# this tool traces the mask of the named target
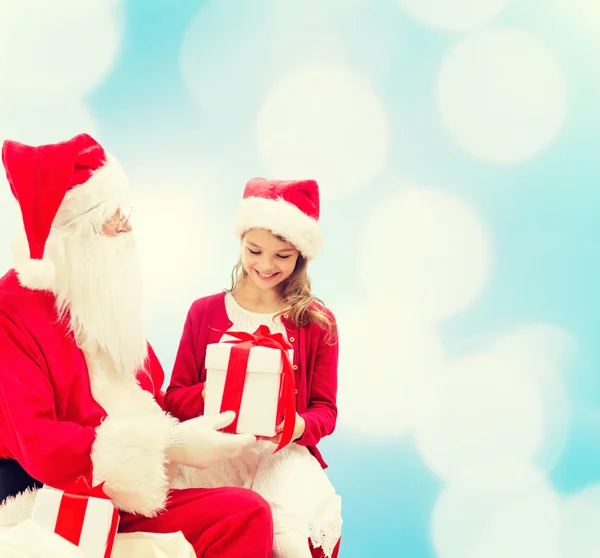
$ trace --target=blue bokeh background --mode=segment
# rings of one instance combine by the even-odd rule
[[[336,434],[322,443],[331,478],[344,499],[344,558],[407,556],[411,558],[584,557],[600,555],[600,543],[594,527],[600,517],[600,450],[599,301],[600,265],[597,254],[600,208],[598,140],[600,77],[600,4],[587,0],[479,0],[271,1],[213,0],[58,0],[51,10],[37,0],[19,6],[0,0],[0,136],[33,143],[57,141],[84,130],[91,133],[119,158],[131,177],[135,193],[134,222],[144,254],[150,339],[169,373],[186,312],[193,299],[226,287],[238,247],[229,230],[245,181],[252,176],[312,175],[321,182],[324,249],[310,270],[315,292],[337,313],[342,331],[339,424]],[[452,421],[449,433],[434,426],[437,415],[417,418],[403,414],[403,399],[392,396],[418,380],[422,366],[395,368],[395,352],[412,343],[412,324],[419,322],[443,346],[444,380],[452,383],[453,363],[487,351],[497,341],[530,324],[551,328],[523,349],[548,360],[562,406],[559,414],[535,369],[532,374],[542,418],[520,406],[523,418],[504,432],[498,409],[505,409],[507,425],[515,421],[510,408],[490,405],[496,414],[460,431]],[[499,436],[500,457],[523,458],[522,445],[510,443],[528,429],[529,418],[539,447],[551,448],[552,460],[531,460],[557,513],[517,524],[500,513],[510,504],[491,497],[478,521],[453,530],[450,518],[467,517],[473,501],[465,496],[459,509],[435,512],[446,488],[465,485],[445,465],[457,465],[464,444],[464,465],[485,471],[491,462],[473,451],[468,436]],[[318,106],[309,127],[295,128],[283,116],[279,127],[263,120],[274,87],[307,68],[342,78],[305,83],[276,114],[301,114],[308,95]],[[8,240],[15,218],[7,187],[0,193],[0,265],[10,267]],[[397,204],[399,221],[412,199],[416,222],[397,229],[375,217],[382,206]],[[470,395],[465,377],[464,398],[438,408],[461,409],[486,396],[485,382]],[[497,385],[521,402],[513,371],[488,389],[495,402]],[[385,332],[358,344],[343,341],[360,337],[361,323],[365,333],[396,329],[399,348],[391,347]],[[428,198],[420,199],[420,189],[440,198],[440,213],[428,220]],[[524,491],[525,510],[549,509],[542,501]],[[429,268],[442,272],[435,278],[411,276],[410,269]],[[417,303],[404,311],[406,300],[438,300],[439,306]],[[456,434],[455,452],[444,453],[444,441]],[[460,96],[479,88],[474,103],[462,102]],[[285,141],[269,142],[269,137],[290,138],[299,164]],[[420,408],[423,392],[406,396]],[[380,398],[368,386],[388,386]],[[339,95],[339,107],[326,104]],[[484,475],[488,487],[498,480]]]

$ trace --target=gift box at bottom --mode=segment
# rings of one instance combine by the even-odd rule
[[[118,511],[110,500],[80,495],[75,495],[48,488],[42,488],[37,491],[32,516],[32,520],[42,527],[59,535],[81,549],[92,558],[110,558],[117,532],[119,517]]]
[[[277,412],[279,401],[282,368],[282,354],[280,350],[261,346],[257,346],[250,349],[237,425],[236,432],[270,437],[275,436],[278,422]],[[215,343],[207,346],[205,364],[207,376],[206,381],[205,404],[204,415],[220,413],[231,350],[233,345],[229,343]]]

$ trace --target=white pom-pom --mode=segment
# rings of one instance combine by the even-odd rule
[[[30,259],[16,268],[19,280],[22,285],[28,288],[36,290],[46,290],[51,291],[54,285],[55,273],[55,268],[53,262],[47,259],[38,260]]]

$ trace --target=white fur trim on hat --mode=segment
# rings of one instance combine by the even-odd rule
[[[107,159],[105,164],[93,173],[85,183],[75,186],[67,192],[57,214],[54,225],[60,226],[88,214],[91,220],[96,218],[97,212],[92,210],[103,210],[108,217],[117,211],[127,198],[129,193],[130,187],[129,181],[120,163],[112,156],[107,154]]]
[[[275,200],[255,197],[249,197],[243,199],[239,207],[235,222],[235,234],[240,237],[248,230],[255,228],[261,228],[266,229],[290,242],[309,260],[314,259],[320,249],[322,241],[322,233],[318,222],[304,213],[294,205],[282,199]]]

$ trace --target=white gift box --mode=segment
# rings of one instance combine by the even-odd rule
[[[41,527],[51,532],[58,534],[79,548],[90,558],[110,558],[117,531],[119,519],[118,511],[110,500],[88,496],[72,495],[59,490],[48,488],[42,488],[37,491],[31,519]]]
[[[271,437],[276,435],[277,415],[282,369],[282,354],[280,350],[261,346],[251,347],[249,356],[241,404],[238,416],[236,432]],[[231,349],[235,345],[228,343],[216,343],[207,345],[205,364],[206,370],[205,415],[217,414],[220,412]]]

